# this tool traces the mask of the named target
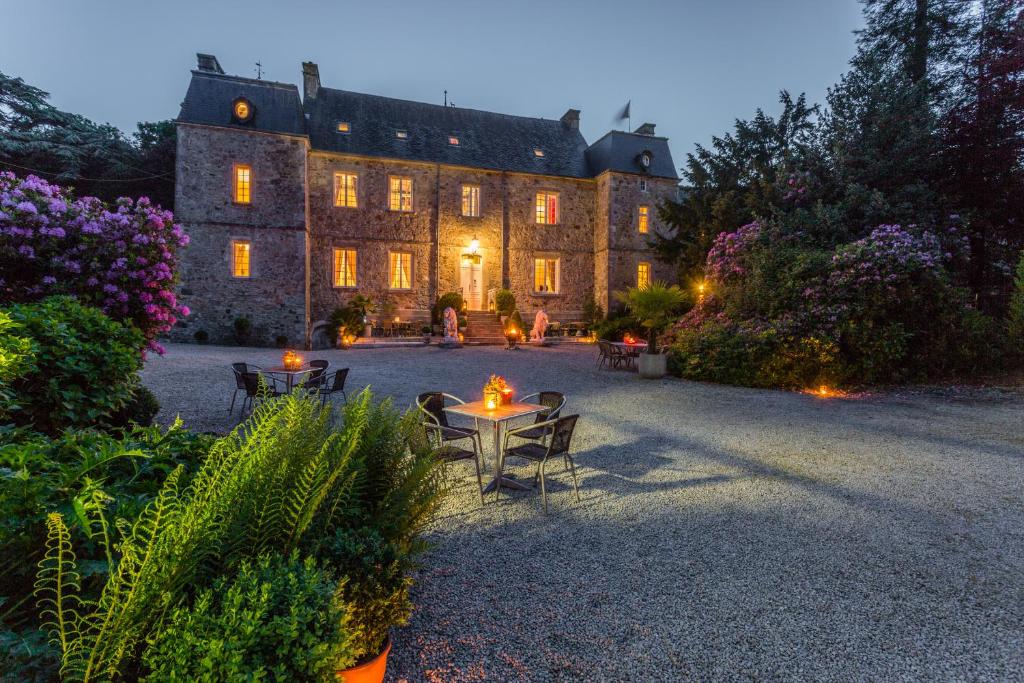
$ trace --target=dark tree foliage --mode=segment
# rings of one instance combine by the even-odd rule
[[[681,277],[685,280],[701,267],[711,243],[720,232],[772,214],[783,206],[784,191],[779,185],[787,173],[799,171],[809,153],[817,107],[808,106],[803,93],[795,100],[784,90],[778,98],[783,108],[777,119],[758,109],[752,121],[736,120],[734,132],[712,139],[710,150],[698,144],[696,153],[688,155],[683,175],[688,184],[687,195],[681,203],[671,202],[660,207],[662,220],[673,229],[669,236],[655,235],[653,245],[663,259],[678,264]]]
[[[654,243],[663,259],[677,264],[684,279],[699,273],[711,241],[721,231],[732,231],[755,219],[786,225],[799,239],[827,247],[862,237],[879,224],[915,225],[943,232],[954,227],[967,235],[971,260],[953,276],[971,286],[976,302],[987,310],[1001,310],[1010,290],[1012,265],[1024,244],[1024,0],[863,0],[865,22],[849,72],[830,90],[823,110],[782,94],[782,112],[777,120],[759,110],[752,121],[737,121],[734,131],[689,155],[683,175],[688,186],[679,202],[669,202],[659,209],[671,232]]]
[[[97,124],[82,116],[61,111],[48,102],[49,94],[24,82],[21,78],[8,76],[0,72],[0,170],[10,170],[21,176],[32,173],[51,181],[74,187],[76,194],[95,196],[110,202],[123,195],[135,198],[146,196],[164,208],[173,209],[175,131],[173,121],[138,124],[138,131],[128,138],[113,126]]]

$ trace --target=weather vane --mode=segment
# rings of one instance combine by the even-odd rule
[[[262,65],[260,61],[256,61],[255,64],[256,68],[257,78],[259,80],[261,80],[262,76]]]

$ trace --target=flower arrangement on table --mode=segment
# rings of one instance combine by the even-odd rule
[[[502,376],[498,375],[491,375],[488,381],[484,386],[483,393],[485,405],[489,409],[493,409],[501,405],[506,405],[511,404],[513,395],[513,390]]]

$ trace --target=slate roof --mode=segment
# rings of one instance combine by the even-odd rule
[[[525,117],[423,103],[321,87],[303,104],[296,85],[226,75],[215,71],[195,69],[177,121],[182,122],[309,136],[312,149],[394,159],[403,159],[476,168],[589,179],[607,170],[644,174],[636,159],[645,150],[652,153],[651,176],[678,178],[666,138],[613,130],[589,147],[578,129],[558,120]],[[251,123],[237,124],[232,117],[232,104],[237,97],[246,97],[256,109]],[[348,134],[337,132],[338,121],[350,123]],[[397,130],[407,131],[407,139],[397,138]],[[459,145],[450,145],[449,136],[458,137]],[[545,153],[542,158],[535,155],[537,148]]]
[[[643,151],[651,152],[651,165],[647,175],[670,178],[678,178],[668,144],[667,138],[619,131],[611,131],[597,141],[586,150],[586,156],[591,174],[595,176],[607,170],[631,173],[644,173],[643,168],[639,165],[638,158]]]
[[[207,71],[193,70],[190,84],[178,117],[180,122],[222,126],[244,129],[300,135],[306,134],[302,105],[296,85],[225,75]],[[252,103],[255,109],[252,122],[248,124],[237,124],[232,117],[232,104],[237,97],[244,97]]]
[[[423,103],[321,87],[314,98],[307,101],[308,127],[312,148],[320,150],[457,165],[480,168],[573,177],[590,177],[584,154],[587,144],[579,130],[556,120],[522,117],[476,110]],[[338,121],[349,122],[350,133],[342,134],[337,131]],[[396,130],[407,131],[407,139],[396,138]],[[449,144],[448,136],[457,136],[458,146]],[[544,157],[536,157],[534,149],[543,150]]]

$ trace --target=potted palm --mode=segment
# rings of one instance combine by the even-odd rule
[[[657,337],[673,322],[678,311],[687,301],[687,294],[677,286],[655,281],[646,286],[630,288],[624,292],[616,292],[615,296],[639,322],[647,331],[648,343],[646,352],[640,354],[638,360],[638,371],[642,378],[662,378],[667,372],[667,355],[658,352]]]
[[[348,303],[349,308],[357,314],[364,327],[364,337],[371,337],[372,326],[367,317],[371,313],[375,312],[374,302],[368,297],[360,294],[357,294],[350,299]]]

